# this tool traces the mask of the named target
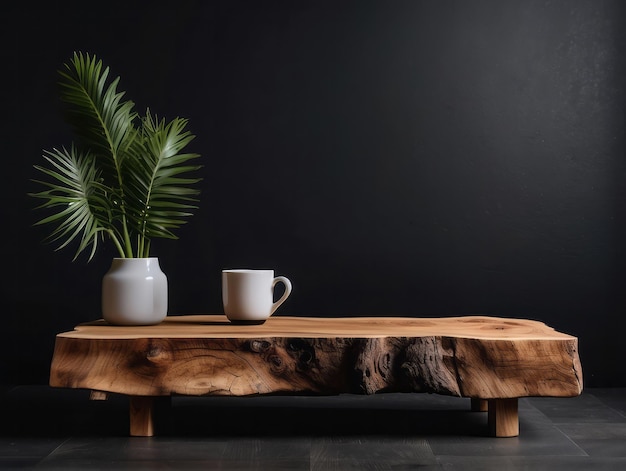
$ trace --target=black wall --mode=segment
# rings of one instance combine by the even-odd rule
[[[154,241],[154,251],[170,281],[170,314],[221,312],[220,269],[231,267],[272,268],[292,279],[295,291],[278,312],[285,315],[327,316],[356,315],[445,316],[477,314],[532,318],[579,337],[586,386],[626,386],[622,341],[625,329],[626,209],[624,146],[624,6],[620,0],[501,1],[181,1],[51,2],[39,7],[25,2],[4,9],[2,24],[2,228],[3,266],[0,383],[46,383],[55,334],[99,317],[100,281],[115,254],[110,247],[90,263],[41,243],[47,230],[30,226],[38,216],[26,193],[36,188],[30,181],[43,149],[69,144],[72,137],[62,120],[56,85],[58,69],[77,51],[93,52],[108,64],[141,113],[148,107],[161,116],[185,116],[197,138],[188,149],[203,154],[201,209],[179,233],[179,241]]]

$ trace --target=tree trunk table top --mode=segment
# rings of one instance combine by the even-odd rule
[[[139,396],[200,395],[242,395],[298,393],[320,394],[398,392],[429,392],[482,399],[515,398],[530,396],[572,397],[582,392],[582,375],[577,338],[555,330],[536,320],[475,316],[427,318],[393,317],[347,317],[333,318],[272,316],[263,325],[233,325],[222,315],[195,315],[191,316],[169,316],[160,325],[140,327],[112,326],[100,320],[79,325],[74,330],[57,335],[51,370],[50,385],[58,387],[81,388]]]

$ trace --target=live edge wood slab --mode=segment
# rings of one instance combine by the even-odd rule
[[[583,385],[577,338],[557,331],[540,322],[531,320],[476,316],[430,318],[368,317],[323,318],[274,316],[262,325],[232,325],[224,315],[196,315],[192,316],[170,316],[159,325],[143,327],[123,327],[107,325],[103,320],[78,325],[75,330],[57,335],[51,367],[50,386],[93,390],[92,397],[106,397],[106,392],[130,396],[130,434],[136,436],[154,435],[154,407],[156,398],[177,395],[217,395],[240,396],[279,394],[333,395],[343,393],[370,394],[388,392],[426,392],[470,398],[473,410],[487,410],[490,433],[498,437],[518,436],[518,398],[531,396],[572,397],[581,394]]]

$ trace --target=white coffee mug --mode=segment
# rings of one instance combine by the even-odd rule
[[[289,279],[283,276],[274,277],[274,270],[246,269],[228,269],[222,271],[222,295],[225,314],[231,322],[241,324],[263,324],[287,298],[292,290],[292,285]],[[285,285],[285,291],[278,301],[274,302],[274,288],[279,281]]]

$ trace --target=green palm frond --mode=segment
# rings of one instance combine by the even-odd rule
[[[140,238],[150,239],[155,237],[168,238],[176,238],[172,231],[186,222],[185,218],[192,215],[199,191],[191,187],[200,179],[181,176],[199,169],[200,165],[186,165],[191,160],[197,158],[199,154],[181,152],[195,136],[185,129],[188,123],[187,119],[177,118],[168,123],[164,120],[152,116],[148,110],[142,122],[142,145],[136,148],[137,152],[132,159],[125,161],[125,168],[132,177],[127,180],[125,190],[129,200],[139,204],[127,207],[130,221]]]
[[[185,129],[189,121],[178,117],[168,122],[153,117],[148,110],[142,119],[134,110],[134,102],[124,99],[125,93],[118,90],[119,77],[109,81],[109,69],[97,58],[88,54],[76,53],[60,72],[61,98],[67,106],[66,120],[73,126],[78,141],[68,150],[44,151],[45,165],[35,165],[35,169],[44,174],[48,180],[34,180],[46,189],[29,195],[45,201],[38,208],[53,212],[36,224],[54,224],[49,238],[63,248],[76,241],[78,246],[75,258],[83,251],[90,247],[89,261],[94,256],[100,240],[107,237],[113,241],[121,257],[150,257],[150,240],[155,237],[176,238],[173,231],[181,226],[196,208],[198,190],[192,187],[201,179],[188,176],[202,166],[188,164],[200,154],[181,152],[195,136]]]
[[[133,123],[138,114],[133,111],[134,105],[133,101],[122,101],[125,93],[116,91],[120,78],[116,78],[107,86],[109,67],[104,68],[101,60],[87,54],[75,53],[70,63],[65,66],[67,70],[59,72],[62,79],[60,83],[62,100],[68,105],[66,119],[73,127],[82,144],[86,147],[93,149],[96,155],[102,155],[106,160],[99,165],[107,163],[119,167],[128,147],[134,140],[136,132]]]
[[[120,256],[134,256],[128,231],[122,170],[123,161],[128,154],[128,149],[134,145],[138,135],[134,123],[138,115],[133,110],[135,104],[131,101],[123,101],[124,93],[117,90],[120,78],[115,78],[108,84],[109,68],[94,56],[88,54],[74,53],[73,57],[63,70],[59,71],[60,77],[61,99],[67,104],[66,119],[73,127],[81,145],[91,151],[94,155],[101,173],[101,178],[105,185],[113,189],[108,196],[114,199],[113,211],[116,224],[108,228],[117,233],[125,250]]]
[[[44,158],[51,167],[34,166],[34,167],[48,177],[48,181],[35,180],[48,189],[30,195],[45,201],[38,207],[59,211],[38,221],[36,225],[53,223],[55,227],[48,238],[49,242],[59,242],[57,250],[65,247],[76,240],[80,241],[74,259],[84,250],[91,245],[90,260],[95,254],[102,231],[106,231],[106,221],[110,219],[111,211],[109,200],[103,194],[100,187],[96,184],[100,179],[93,154],[79,154],[73,146],[69,152],[65,148],[61,150],[45,151]]]

